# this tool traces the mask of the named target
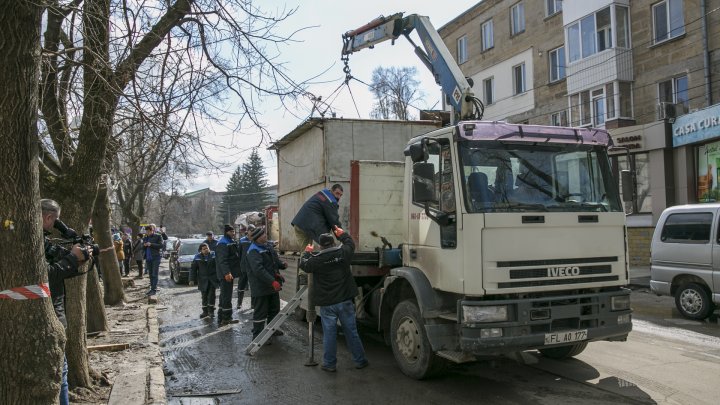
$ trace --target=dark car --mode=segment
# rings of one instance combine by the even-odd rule
[[[169,236],[164,245],[162,255],[163,253],[163,258],[169,259],[170,256],[173,251],[176,250],[176,243],[179,239],[177,237]]]
[[[172,279],[175,283],[187,283],[189,278],[189,273],[194,256],[199,252],[199,246],[206,240],[193,238],[191,239],[179,239],[176,243],[176,250],[171,253],[169,261],[170,261],[169,265]]]

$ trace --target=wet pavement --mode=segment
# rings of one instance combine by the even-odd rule
[[[635,384],[612,380],[612,390],[607,387],[609,377],[600,379],[600,383],[590,383],[591,377],[605,376],[600,367],[592,367],[596,360],[573,360],[574,367],[583,370],[579,378],[558,378],[559,372],[549,370],[559,363],[533,352],[524,354],[529,361],[520,362],[507,358],[455,366],[439,377],[428,381],[415,381],[402,374],[396,365],[391,351],[372,330],[361,328],[360,332],[370,363],[368,368],[356,371],[342,340],[338,336],[338,368],[336,373],[323,372],[319,367],[304,367],[308,354],[307,324],[290,318],[281,328],[286,335],[274,338],[272,345],[263,347],[255,356],[244,355],[244,349],[251,341],[251,323],[250,298],[246,297],[242,311],[232,313],[239,323],[218,328],[216,320],[200,319],[200,294],[196,287],[174,284],[162,268],[158,308],[160,327],[160,344],[166,372],[166,392],[170,404],[251,404],[265,402],[276,404],[335,403],[365,404],[444,403],[460,401],[506,404],[566,404],[582,402],[587,404],[624,403],[655,403],[653,389],[641,389]],[[634,287],[633,308],[637,306],[635,319],[650,319],[637,324],[642,329],[648,329],[648,325],[662,329],[675,328],[685,330],[701,344],[704,335],[712,345],[718,337],[717,321],[703,323],[674,318],[672,297],[656,297],[639,286]],[[315,336],[315,360],[320,362],[322,354],[322,331],[317,321]],[[622,350],[624,343],[600,343],[614,350]],[[582,359],[591,358],[591,344]],[[291,295],[285,290],[282,297]]]

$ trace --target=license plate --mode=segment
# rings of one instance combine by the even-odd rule
[[[545,345],[550,345],[566,343],[571,342],[582,341],[587,339],[587,330],[578,330],[576,331],[569,331],[554,333],[545,334]]]

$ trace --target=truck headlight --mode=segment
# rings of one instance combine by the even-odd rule
[[[462,305],[463,313],[463,320],[465,323],[488,322],[500,322],[508,320],[508,314],[507,305],[493,306],[468,306]]]
[[[626,310],[630,309],[630,295],[624,295],[622,296],[615,296],[611,297],[611,311],[617,311]]]

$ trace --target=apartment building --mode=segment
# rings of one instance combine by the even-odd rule
[[[720,84],[715,84],[720,66],[720,0],[484,0],[438,30],[466,76],[473,79],[475,93],[486,104],[485,119],[534,124],[606,128],[611,133],[616,145],[624,147],[612,153],[613,166],[618,170],[629,168],[635,173],[635,201],[627,206],[631,260],[632,264],[647,264],[649,260],[649,241],[660,213],[666,206],[720,200],[720,104]]]

